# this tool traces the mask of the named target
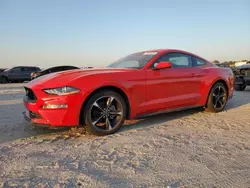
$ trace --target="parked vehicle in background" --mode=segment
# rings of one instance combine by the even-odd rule
[[[191,53],[179,50],[164,49],[162,50],[156,50],[140,52],[129,55],[116,61],[105,68],[96,69],[96,68],[65,72],[55,73],[30,82],[25,86],[26,94],[24,98],[24,104],[26,108],[25,119],[34,124],[41,125],[52,126],[72,126],[85,125],[88,132],[98,135],[106,135],[116,132],[122,125],[125,119],[129,119],[142,118],[146,116],[191,108],[204,107],[206,111],[213,112],[219,112],[224,109],[228,100],[233,96],[234,88],[234,76],[231,68],[223,68],[216,66],[203,58]]]
[[[235,90],[238,91],[244,91],[246,87],[250,85],[250,64],[247,64],[237,67],[234,73],[235,73]]]
[[[69,70],[80,69],[79,67],[73,66],[55,66],[57,67],[52,67],[41,71],[33,72],[32,72],[30,76],[31,77],[31,81],[32,80],[38,77],[52,73],[64,71]]]
[[[0,68],[0,72],[2,72],[7,69],[5,68]]]
[[[231,67],[227,64],[221,64],[223,63],[219,64],[215,64],[219,67],[229,67],[227,68]]]
[[[16,67],[12,67],[14,68],[7,69],[0,73],[0,83],[15,82],[19,82],[30,81],[30,74],[35,71],[40,71],[40,69],[39,67],[31,66],[18,66]]]

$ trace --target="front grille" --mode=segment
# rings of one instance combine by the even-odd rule
[[[25,87],[24,86],[26,94],[26,95],[30,101],[31,99],[32,101],[37,100],[37,98],[35,94],[32,89]]]

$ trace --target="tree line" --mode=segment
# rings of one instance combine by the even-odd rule
[[[232,66],[236,65],[234,64],[238,62],[243,62],[250,63],[250,61],[249,60],[235,61],[231,61],[219,62],[218,60],[214,60],[213,62],[212,60],[212,63],[218,65],[218,64],[222,64]]]

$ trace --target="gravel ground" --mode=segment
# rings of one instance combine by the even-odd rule
[[[206,113],[196,109],[156,116],[138,121],[128,121],[118,133],[103,137],[87,135],[84,129],[51,130],[34,128],[26,124],[22,116],[23,107],[22,102],[23,91],[22,84],[0,85],[0,187],[121,187],[170,187],[228,187],[250,187],[250,88],[242,92],[235,92],[233,99],[229,102],[225,111],[217,114]]]

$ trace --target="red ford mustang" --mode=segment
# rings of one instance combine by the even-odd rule
[[[132,119],[144,117],[149,115],[197,107],[204,107],[207,111],[214,112],[219,112],[223,110],[227,102],[233,95],[235,82],[233,72],[228,68],[219,68],[203,58],[191,53],[179,50],[164,49],[162,50],[154,50],[135,53],[122,58],[109,65],[107,68],[97,69],[73,70],[52,74],[38,78],[30,82],[25,86],[26,94],[24,98],[24,103],[26,107],[25,118],[34,124],[50,126],[71,126],[86,125],[87,130],[91,133],[98,135],[105,135],[113,133],[119,129],[123,123],[125,119]]]

